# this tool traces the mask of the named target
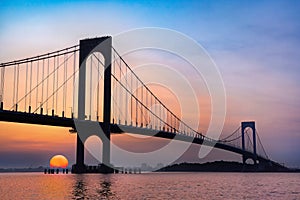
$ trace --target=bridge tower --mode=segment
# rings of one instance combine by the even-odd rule
[[[250,128],[252,129],[253,137],[252,135],[253,141],[253,156],[252,158],[254,162],[254,164],[257,164],[257,160],[256,143],[256,135],[255,122],[253,121],[250,121],[246,122],[241,122],[242,139],[242,149],[244,153],[243,156],[243,164],[245,164],[246,160],[250,157],[245,154],[245,129],[249,127]]]
[[[79,77],[78,100],[78,120],[85,120],[86,116],[85,112],[86,94],[86,67],[88,67],[86,64],[86,60],[88,56],[96,52],[98,52],[102,54],[104,58],[104,82],[103,105],[103,125],[102,129],[107,139],[102,139],[103,146],[102,157],[102,161],[106,166],[110,166],[110,140],[111,132],[110,134],[111,102],[111,63],[112,55],[111,51],[112,43],[112,39],[110,36],[96,38],[80,40],[79,61]],[[84,154],[84,143],[89,135],[81,136],[77,131],[77,138],[76,157],[76,161],[74,173],[85,173]],[[89,134],[94,134],[92,133],[86,133]]]

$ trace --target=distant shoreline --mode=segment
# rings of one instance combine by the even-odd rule
[[[220,161],[216,161],[214,162],[209,162],[201,164],[199,163],[183,163],[170,165],[162,168],[156,171],[157,172],[274,172],[295,173],[299,173],[300,169],[292,169],[285,167],[281,167],[281,168],[269,166],[259,167],[249,164],[245,164],[237,162]]]
[[[209,162],[201,164],[199,163],[185,163],[175,164],[167,166],[155,171],[156,172],[265,172],[296,173],[300,173],[300,169],[293,169],[285,167],[279,168],[277,168],[269,166],[262,168],[260,168],[250,164],[245,164],[237,162],[221,161],[217,161],[213,162]],[[41,166],[40,167],[34,168],[0,168],[0,173],[12,173],[33,172],[44,172],[44,170],[50,168]]]
[[[45,169],[49,169],[49,167],[45,167],[41,166],[40,167],[34,168],[0,168],[0,173],[15,173],[30,172],[42,172],[43,172],[43,174]]]

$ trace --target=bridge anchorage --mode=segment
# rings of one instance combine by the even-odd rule
[[[281,165],[269,159],[263,147],[253,121],[243,122],[238,129],[224,138],[218,140],[210,138],[197,131],[184,122],[173,112],[150,90],[112,46],[112,38],[107,36],[98,38],[80,40],[79,45],[33,57],[13,61],[0,64],[0,121],[67,127],[72,127],[71,132],[77,133],[76,162],[72,168],[72,173],[87,173],[91,172],[106,173],[113,173],[113,167],[110,160],[110,144],[111,134],[129,133],[145,135],[194,143],[201,145],[207,145],[241,155],[244,165],[250,159],[258,169],[264,169],[271,166],[283,169]],[[98,166],[87,166],[84,162],[84,142],[92,135],[98,136],[102,141],[102,164]],[[153,109],[152,105],[160,105]]]

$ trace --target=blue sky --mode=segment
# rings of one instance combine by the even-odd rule
[[[300,1],[294,1],[107,1],[0,1],[0,61],[3,62],[46,52],[72,45],[82,38],[99,36],[108,34],[113,35],[132,28],[151,27],[159,27],[173,29],[183,33],[199,42],[209,53],[219,68],[224,80],[228,99],[226,129],[230,130],[238,125],[241,120],[253,119],[257,121],[261,136],[267,150],[275,160],[286,163],[292,166],[300,166],[300,158],[296,156],[300,150],[300,88],[300,68],[299,64],[300,52]]]

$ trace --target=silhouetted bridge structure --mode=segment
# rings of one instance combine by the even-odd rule
[[[99,136],[103,143],[103,155],[102,162],[107,166],[102,172],[110,172],[110,138],[112,133],[129,133],[147,135],[162,138],[190,142],[197,144],[211,146],[242,155],[243,164],[248,159],[252,159],[257,166],[283,166],[269,159],[261,143],[255,127],[255,122],[242,122],[241,127],[225,138],[216,140],[208,137],[194,129],[184,122],[162,102],[138,76],[113,47],[111,36],[81,40],[79,45],[33,57],[13,61],[0,64],[1,71],[0,82],[0,121],[67,127],[71,127],[77,135],[76,163],[73,167],[73,173],[83,173],[87,171],[84,162],[84,142],[90,136],[95,134],[93,127],[96,123],[100,129]]]

